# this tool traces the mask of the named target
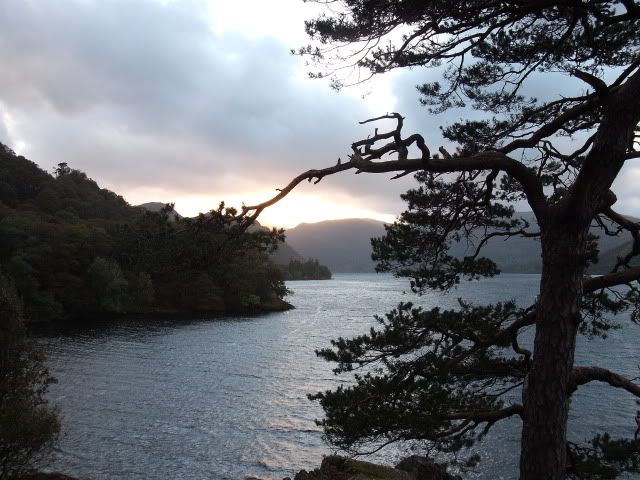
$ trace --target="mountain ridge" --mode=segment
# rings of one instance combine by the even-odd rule
[[[384,222],[372,219],[357,218],[353,219],[327,220],[313,223],[302,223],[295,227],[286,231],[287,242],[293,249],[306,258],[317,258],[335,273],[359,273],[374,272],[376,263],[371,259],[371,248],[370,239],[384,235]],[[488,241],[483,250],[482,255],[492,259],[504,273],[541,273],[541,247],[539,239],[535,238],[514,237],[509,239],[494,237]],[[627,243],[631,240],[631,236],[623,233],[617,237],[605,235],[603,231],[592,227],[591,233],[599,236],[600,262],[592,266],[589,271],[595,274],[609,271]],[[531,231],[535,231],[537,223],[532,212],[516,212],[513,218],[521,218],[529,223]],[[460,257],[469,254],[475,247],[455,243],[450,249],[453,254]]]

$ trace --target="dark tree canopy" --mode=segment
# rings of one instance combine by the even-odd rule
[[[50,384],[54,381],[46,368],[43,355],[32,340],[27,338],[22,311],[22,306],[13,283],[0,271],[0,480],[18,478],[33,467],[33,462],[45,454],[57,437],[60,427],[56,411],[49,406],[45,395]]]
[[[52,176],[0,144],[0,268],[11,278],[24,302],[26,315],[30,321],[40,321],[120,315],[129,313],[214,312],[284,308],[283,296],[287,293],[281,271],[269,261],[268,253],[282,241],[282,231],[257,228],[243,233],[235,218],[237,211],[223,206],[194,218],[180,218],[170,205],[156,212],[129,205],[121,196],[100,187],[84,173],[61,163]]]
[[[636,1],[439,1],[339,0],[315,2],[328,5],[327,14],[306,23],[313,44],[298,51],[319,65],[311,77],[330,77],[337,88],[398,68],[417,67],[435,68],[443,79],[416,86],[421,100],[430,115],[466,106],[484,114],[483,120],[465,120],[442,127],[443,137],[456,147],[436,149],[420,133],[405,134],[402,114],[390,113],[363,122],[385,123],[367,138],[353,142],[348,161],[300,174],[269,201],[244,208],[242,215],[250,221],[305,180],[319,182],[326,176],[353,169],[357,173],[395,173],[394,179],[414,172],[418,185],[403,196],[408,208],[373,246],[379,269],[410,277],[416,293],[429,288],[448,290],[464,279],[475,279],[499,273],[495,263],[483,256],[483,248],[492,237],[528,236],[541,239],[543,267],[539,293],[534,305],[520,307],[508,302],[485,306],[462,304],[457,311],[421,310],[404,304],[380,320],[380,327],[361,337],[338,340],[320,355],[338,362],[337,373],[360,369],[355,384],[316,395],[327,413],[323,425],[330,441],[347,449],[402,440],[418,440],[443,451],[456,451],[482,437],[497,421],[511,416],[522,419],[520,478],[524,480],[559,479],[567,477],[612,478],[624,471],[639,472],[640,443],[632,438],[614,439],[602,432],[585,446],[566,438],[571,394],[593,381],[603,382],[631,397],[640,398],[640,384],[597,366],[575,365],[576,334],[603,335],[620,321],[638,322],[640,268],[632,263],[640,251],[640,223],[617,212],[612,183],[625,164],[640,157],[640,4]],[[595,278],[586,274],[587,267],[598,260],[598,239],[588,232],[592,224],[599,227],[601,235],[627,235],[631,250],[620,257],[611,273]],[[554,98],[533,98],[526,93],[531,82],[562,80],[574,93]],[[514,216],[513,203],[525,199],[536,217],[536,226]],[[533,346],[523,347],[521,332],[528,327],[536,331]],[[468,247],[465,256],[452,255],[451,246],[461,242]],[[631,316],[614,319],[613,314],[631,311]]]

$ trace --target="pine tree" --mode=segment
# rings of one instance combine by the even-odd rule
[[[535,237],[541,240],[543,269],[536,303],[523,309],[509,302],[486,306],[463,305],[456,311],[424,311],[404,304],[381,320],[381,328],[351,340],[341,339],[320,355],[338,362],[338,372],[367,366],[355,385],[316,395],[326,411],[325,432],[336,445],[348,448],[372,441],[383,442],[412,439],[424,441],[443,451],[455,451],[481,437],[496,422],[513,416],[522,420],[520,475],[521,480],[558,480],[568,475],[610,479],[623,470],[638,471],[640,444],[632,439],[612,439],[604,433],[585,446],[567,440],[567,424],[571,395],[581,386],[598,380],[640,398],[640,385],[614,372],[597,367],[573,364],[578,333],[601,334],[613,326],[609,315],[634,307],[632,320],[637,322],[640,269],[629,262],[640,253],[640,224],[616,211],[612,184],[624,165],[640,157],[640,4],[636,1],[497,1],[336,0],[327,14],[307,22],[307,31],[315,43],[299,51],[317,61],[320,69],[311,76],[331,78],[338,89],[350,80],[336,76],[350,65],[373,76],[399,68],[422,67],[440,69],[442,81],[419,85],[420,100],[433,114],[465,106],[484,113],[484,120],[464,120],[444,127],[442,133],[458,149],[434,154],[421,134],[404,135],[402,115],[388,114],[365,122],[394,121],[394,127],[353,143],[348,161],[300,174],[268,202],[243,208],[248,221],[289,193],[300,181],[316,181],[338,172],[415,174],[420,186],[404,195],[408,209],[373,247],[380,268],[411,278],[413,288],[448,290],[460,281],[498,274],[496,264],[481,254],[490,238]],[[592,224],[600,227],[603,235],[630,235],[632,248],[605,276],[591,277],[585,271],[597,258],[597,240],[588,233]],[[560,75],[574,78],[575,94],[542,99],[528,97],[525,90],[532,78],[555,80]],[[524,199],[537,218],[537,227],[514,216],[513,203]],[[520,345],[520,332],[528,326],[536,329],[532,351]],[[473,246],[467,255],[458,259],[449,249],[459,241]],[[521,392],[520,402],[507,405],[502,399],[507,392]]]

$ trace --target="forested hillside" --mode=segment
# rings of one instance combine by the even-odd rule
[[[61,163],[52,176],[0,143],[0,270],[11,278],[24,301],[29,320],[46,321],[95,314],[111,315],[135,312],[173,312],[259,310],[287,307],[282,299],[286,292],[280,270],[268,261],[267,255],[282,239],[282,232],[263,230],[240,234],[231,219],[234,212],[221,205],[219,209],[192,219],[180,218],[167,208],[154,212],[131,206],[120,196],[99,186],[84,173]]]

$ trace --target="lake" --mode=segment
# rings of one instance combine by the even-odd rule
[[[177,321],[159,320],[123,320],[42,338],[51,370],[60,382],[52,386],[49,397],[62,413],[63,433],[49,468],[87,479],[194,479],[211,480],[253,478],[278,479],[293,475],[298,469],[319,467],[323,455],[333,453],[313,420],[322,416],[322,410],[307,398],[307,394],[334,387],[344,380],[332,374],[333,365],[317,358],[313,350],[328,346],[331,338],[365,333],[374,322],[372,315],[385,313],[403,300],[426,306],[456,307],[458,296],[479,304],[513,298],[524,307],[533,301],[540,276],[507,274],[480,282],[466,283],[450,295],[433,294],[417,297],[409,292],[407,280],[373,274],[337,275],[332,280],[288,282],[295,310],[258,316]],[[633,397],[625,392],[594,384],[579,389],[572,402],[570,429],[573,439],[585,440],[605,426],[614,436],[634,436],[636,404]],[[631,378],[637,377],[640,328],[625,321],[624,329],[613,332],[607,340],[580,338],[576,364],[610,367]],[[478,449],[484,461],[464,478],[491,479],[517,478],[519,421],[514,418],[496,426]],[[394,464],[403,453],[393,449],[379,454],[373,459]]]

